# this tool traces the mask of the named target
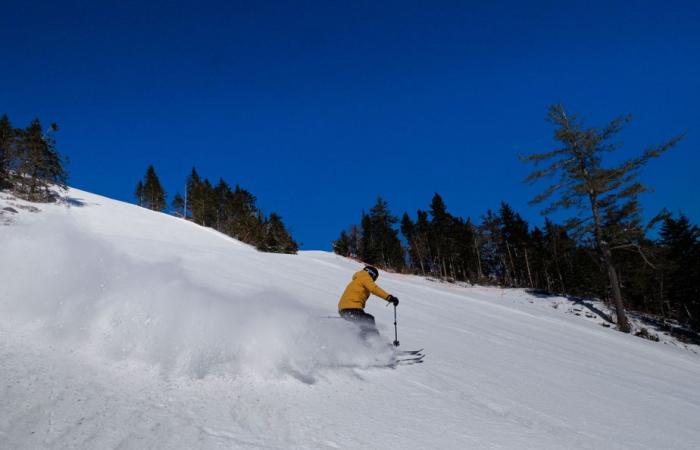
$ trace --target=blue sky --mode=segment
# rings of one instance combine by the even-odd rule
[[[533,224],[541,224],[538,208],[526,204],[539,190],[521,184],[530,168],[517,160],[516,154],[553,149],[552,128],[545,120],[547,106],[557,102],[582,115],[590,125],[599,125],[621,113],[631,113],[635,119],[621,136],[624,158],[680,133],[688,133],[684,142],[643,171],[642,179],[656,190],[641,199],[648,215],[665,206],[700,223],[699,183],[700,29],[699,2],[360,2],[30,2],[9,0],[0,5],[0,110],[22,127],[34,117],[59,124],[58,149],[69,156],[72,186],[132,202],[134,186],[149,164],[154,164],[169,194],[180,191],[192,166],[215,182],[220,177],[253,191],[265,212],[278,211],[305,249],[329,249],[331,240],[383,195],[396,215],[426,207],[435,191],[441,193],[452,213],[476,218],[505,200]]]

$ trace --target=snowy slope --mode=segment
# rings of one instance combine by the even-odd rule
[[[142,448],[193,449],[204,448],[557,449],[565,448],[692,449],[700,443],[700,356],[689,350],[625,335],[565,312],[521,291],[447,285],[418,277],[382,273],[378,284],[401,299],[398,321],[402,349],[426,347],[426,363],[392,369],[370,366],[388,355],[387,350],[368,349],[355,339],[352,327],[341,320],[322,318],[334,315],[338,296],[359,264],[325,252],[303,252],[298,255],[266,255],[230,238],[188,222],[78,190],[70,190],[71,202],[58,205],[38,205],[39,213],[21,209],[29,204],[0,196],[0,222],[0,448]],[[367,311],[375,315],[387,341],[393,340],[393,311],[375,298],[369,302]]]

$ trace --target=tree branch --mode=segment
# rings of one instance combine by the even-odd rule
[[[624,249],[634,248],[639,254],[647,265],[648,265],[654,270],[659,270],[655,265],[651,263],[644,253],[642,248],[638,244],[632,243],[624,244],[609,248],[611,250]]]

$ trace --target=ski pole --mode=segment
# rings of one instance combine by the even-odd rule
[[[398,340],[397,333],[397,321],[396,304],[394,304],[394,317],[395,335],[395,339],[393,343],[394,346],[397,347],[400,345]]]

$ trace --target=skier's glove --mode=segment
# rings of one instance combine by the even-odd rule
[[[387,299],[388,302],[394,304],[394,306],[397,306],[399,303],[399,299],[396,297],[392,295],[389,295]]]

